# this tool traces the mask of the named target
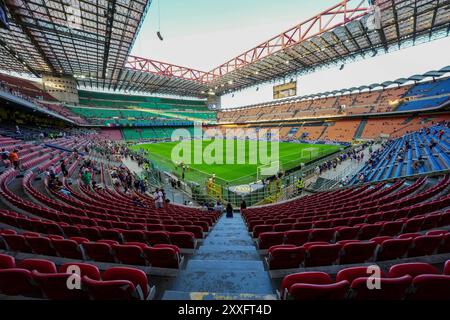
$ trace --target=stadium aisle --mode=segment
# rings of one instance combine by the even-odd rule
[[[240,214],[235,214],[233,219],[228,219],[222,216],[214,228],[195,253],[189,260],[185,269],[181,271],[174,285],[163,295],[163,300],[185,299],[192,300],[213,300],[236,299],[254,300],[265,299],[275,299],[273,287],[268,274],[264,269],[264,265],[248,232]]]

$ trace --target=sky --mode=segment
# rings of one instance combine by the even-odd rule
[[[132,50],[131,54],[205,71],[209,71],[234,57],[326,9],[336,4],[338,0],[153,0],[151,6]],[[298,96],[382,82],[438,69],[450,65],[450,38],[441,39],[368,59],[347,64],[344,69],[331,68],[298,77]],[[281,83],[277,81],[259,85],[258,90],[254,87],[222,96],[222,109],[272,101],[272,86]],[[155,34],[159,29],[165,40],[161,42]],[[160,18],[160,30],[158,15]]]
[[[358,61],[346,64],[343,70],[339,70],[339,66],[328,68],[297,77],[297,95],[301,96],[373,84],[401,78],[407,78],[417,74],[423,74],[429,71],[439,70],[450,65],[450,37],[440,39],[410,47]],[[231,108],[273,101],[273,86],[282,83],[281,80],[264,84],[258,86],[258,91],[253,87],[240,91],[222,96],[221,103],[223,108]]]
[[[153,0],[132,51],[133,55],[139,56],[205,71],[209,71],[234,57],[328,8],[336,4],[339,0]],[[165,41],[160,41],[156,35],[159,23],[158,12],[160,10],[161,32]]]

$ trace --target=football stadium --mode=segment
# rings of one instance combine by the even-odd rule
[[[337,300],[341,303],[375,300],[408,301],[450,300],[450,1],[444,0],[251,0],[245,1],[107,0],[0,0],[0,300],[143,300],[156,305],[171,301],[209,301],[252,300],[254,308],[239,308],[238,315],[268,316],[273,308],[295,303]],[[194,315],[193,305],[183,304],[177,315]],[[214,310],[207,313],[195,315],[214,318]]]

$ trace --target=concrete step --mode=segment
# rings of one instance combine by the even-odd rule
[[[209,252],[207,253],[216,252],[226,252],[230,251],[249,252],[255,252],[256,250],[255,246],[253,245],[206,245],[204,244],[196,251],[200,253]]]
[[[234,246],[250,246],[255,245],[253,241],[250,237],[246,238],[238,237],[222,237],[216,236],[218,237],[208,237],[203,241],[202,246],[215,246],[220,245],[227,246],[225,245]]]
[[[250,294],[246,293],[238,294],[223,293],[201,292],[195,292],[173,291],[165,291],[162,300],[245,300],[250,300],[248,301],[257,300],[278,300],[277,296],[274,294]]]
[[[199,292],[218,292],[238,294],[242,293],[259,294],[274,294],[274,293],[268,273],[259,271],[245,271],[241,270],[235,271],[224,271],[220,270],[216,271],[195,271],[183,270],[180,273],[171,290],[176,291]]]
[[[198,260],[192,259],[188,261],[186,268],[187,271],[216,271],[220,270],[225,271],[242,271],[240,270],[248,271],[258,271],[265,272],[263,261],[254,261],[250,260],[246,261],[213,260]]]

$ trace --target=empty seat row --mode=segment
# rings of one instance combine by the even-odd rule
[[[0,249],[50,256],[57,256],[68,259],[87,260],[101,262],[120,263],[134,265],[149,265],[153,267],[164,268],[179,268],[181,260],[179,248],[175,245],[171,244],[156,244],[151,247],[144,243],[134,242],[129,242],[122,245],[113,240],[100,240],[97,242],[90,242],[87,238],[74,237],[69,239],[65,239],[60,236],[41,237],[41,236],[32,234],[18,235],[13,231],[3,229],[0,233]]]
[[[116,229],[110,229],[103,227],[92,227],[76,225],[70,225],[66,223],[47,222],[35,219],[26,218],[8,213],[7,214],[0,212],[0,222],[10,226],[37,233],[63,236],[64,237],[85,237],[92,241],[105,240],[114,240],[120,243],[133,242],[141,242],[150,244],[171,243],[176,245],[181,248],[194,249],[196,236],[204,235],[201,227],[197,226],[170,229],[170,232],[162,230],[156,231],[160,228],[155,228],[155,231],[130,230]],[[159,242],[164,236],[170,240],[163,242]]]
[[[0,294],[59,300],[148,300],[154,298],[155,292],[155,286],[150,286],[147,276],[142,270],[122,267],[110,268],[101,274],[98,268],[94,265],[82,263],[67,263],[57,268],[52,261],[37,259],[27,259],[16,263],[13,257],[0,254]]]
[[[293,269],[303,266],[307,267],[337,264],[346,264],[363,263],[373,261],[383,261],[399,259],[410,257],[424,256],[438,254],[450,253],[450,234],[446,231],[435,231],[426,235],[414,234],[406,234],[402,235],[397,238],[387,237],[380,237],[374,238],[369,241],[349,240],[340,241],[336,243],[332,244],[325,242],[312,242],[306,243],[301,246],[289,245],[278,245],[270,247],[266,260],[270,270],[283,269]]]
[[[411,263],[395,265],[390,268],[388,276],[381,270],[375,270],[376,266],[366,267],[354,267],[339,271],[334,281],[329,274],[322,272],[306,272],[288,275],[283,279],[280,290],[280,299],[312,300],[341,300],[345,299],[366,300],[401,300],[405,299],[416,300],[450,300],[450,261],[446,262],[443,275],[434,266],[424,263]]]
[[[412,233],[450,225],[450,211],[430,214],[423,216],[419,216],[409,219],[400,219],[396,221],[384,222],[379,222],[372,224],[361,224],[351,227],[344,226],[332,228],[322,228],[303,230],[293,230],[282,232],[271,232],[269,226],[266,230],[265,226],[256,226],[255,231],[258,236],[258,245],[259,249],[267,249],[274,245],[287,244],[301,245],[307,242],[315,241],[334,242],[344,240],[368,240],[375,237],[382,236],[394,236],[405,233]]]

